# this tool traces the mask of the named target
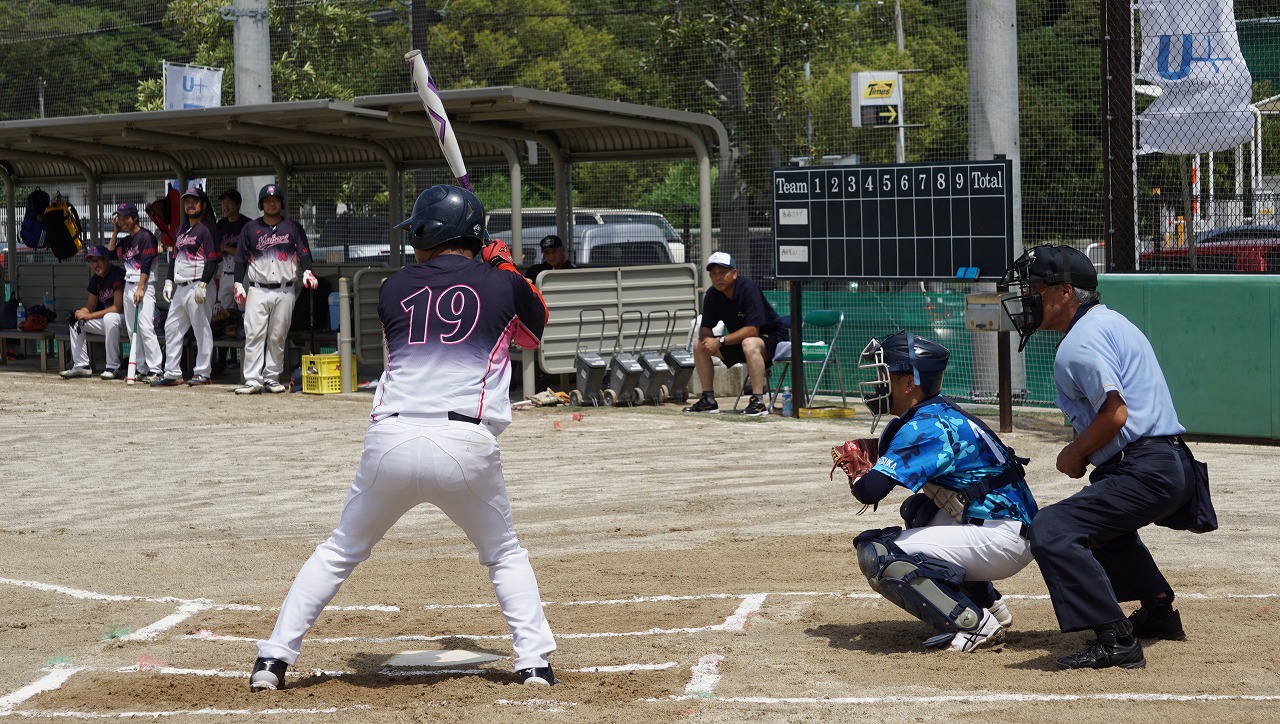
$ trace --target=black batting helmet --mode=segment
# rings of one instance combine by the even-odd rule
[[[263,201],[268,197],[273,196],[279,199],[284,204],[284,192],[281,187],[274,183],[269,183],[261,188],[258,195],[258,207],[261,211],[263,207]]]
[[[445,243],[455,241],[474,242],[477,254],[484,242],[484,225],[485,211],[481,202],[472,192],[457,186],[449,185],[435,185],[421,192],[416,199],[410,218],[399,224],[394,228],[409,230],[410,242],[414,248],[425,251]]]

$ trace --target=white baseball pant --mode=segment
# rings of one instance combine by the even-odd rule
[[[215,278],[217,292],[214,312],[221,310],[235,311],[240,309],[234,299],[234,263],[228,265],[225,261],[219,273]]]
[[[327,540],[319,545],[298,573],[284,601],[270,639],[258,641],[259,656],[279,659],[293,665],[299,654],[303,637],[357,565],[369,557],[372,548],[407,511],[422,503],[434,504],[459,526],[478,550],[479,562],[487,567],[501,610],[514,638],[515,670],[546,666],[549,654],[557,648],[543,612],[539,589],[527,552],[519,543],[501,470],[500,451],[496,438],[484,427],[466,422],[448,421],[441,415],[433,417],[388,417],[369,426],[358,471],[349,492],[338,525]]]
[[[292,319],[295,298],[291,286],[274,289],[250,285],[247,291],[244,313],[245,337],[243,372],[246,384],[262,388],[265,380],[277,381],[283,369],[287,338]]]
[[[181,363],[184,338],[188,329],[193,331],[197,345],[197,353],[193,374],[207,376],[211,373],[213,344],[211,320],[214,295],[207,292],[204,304],[197,304],[194,297],[197,281],[176,283],[165,325],[165,356],[164,377],[179,380],[182,376]]]
[[[959,524],[944,511],[939,510],[927,527],[907,529],[894,540],[895,544],[908,554],[921,554],[958,565],[965,569],[967,581],[993,581],[1011,577],[1020,571],[1033,559],[1029,541],[1019,534],[1022,525],[1020,521],[1004,520],[985,521],[983,525]]]
[[[155,296],[155,286],[150,283],[146,284],[142,305],[135,305],[133,300],[138,284],[136,280],[131,282],[127,281],[124,293],[124,320],[131,340],[134,333],[134,308],[140,306],[137,317],[139,340],[139,348],[136,355],[136,367],[138,376],[150,374],[152,365],[159,369],[163,362],[163,352],[160,347],[154,324]]]
[[[104,335],[106,351],[106,369],[117,370],[121,365],[121,350],[120,337],[122,324],[121,315],[115,312],[110,312],[102,317],[95,319],[75,322],[70,325],[70,340],[73,362],[73,366],[87,368],[91,367],[88,349],[88,334]]]

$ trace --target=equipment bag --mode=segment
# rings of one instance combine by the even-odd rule
[[[26,203],[26,208],[20,231],[20,238],[24,244],[31,248],[45,248],[47,244],[44,232],[43,213],[50,204],[50,198],[47,192],[37,188],[28,195]]]
[[[57,259],[64,260],[75,256],[82,247],[81,233],[82,227],[76,209],[58,191],[44,212],[45,239],[48,247]]]

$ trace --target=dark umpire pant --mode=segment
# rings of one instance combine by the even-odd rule
[[[1150,599],[1172,590],[1136,531],[1172,513],[1187,501],[1193,480],[1187,455],[1177,438],[1142,438],[1091,472],[1090,485],[1075,494],[1038,512],[1031,527],[1030,545],[1048,589],[1061,630],[1067,632],[1094,628],[1126,618],[1118,602]]]

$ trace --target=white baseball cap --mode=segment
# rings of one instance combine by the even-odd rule
[[[714,252],[709,256],[706,266],[708,272],[713,265],[717,265],[732,269],[736,268],[733,262],[731,255],[725,252]]]

